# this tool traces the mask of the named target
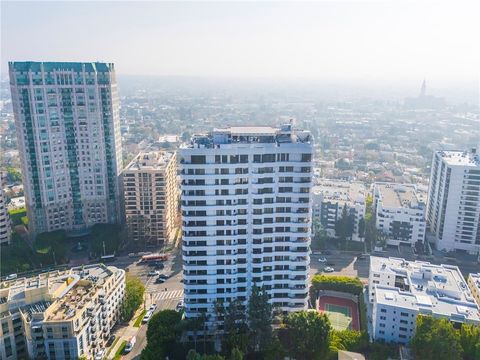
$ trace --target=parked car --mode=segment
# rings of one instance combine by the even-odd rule
[[[136,342],[136,338],[137,337],[134,336],[130,337],[124,349],[124,352],[125,354],[130,352],[133,348]]]
[[[155,283],[160,284],[164,283],[166,280],[164,278],[160,277],[158,277],[155,281]]]
[[[319,260],[319,262],[323,263],[327,262],[327,259],[324,257],[320,257]]]
[[[334,268],[333,268],[329,266],[325,267],[324,267],[323,271],[329,273],[330,273],[335,271]]]
[[[148,276],[154,276],[159,275],[159,271],[153,270],[154,271],[150,271],[148,274]]]
[[[95,353],[94,359],[97,360],[102,360],[104,358],[105,354],[105,349],[101,349]]]
[[[115,341],[116,337],[115,335],[111,335],[107,341],[106,344],[107,347],[110,347],[113,343]]]
[[[153,311],[149,310],[144,316],[142,320],[142,323],[148,323],[148,322],[151,318],[153,314]]]
[[[184,304],[183,300],[180,300],[176,306],[176,311],[178,312],[182,310],[183,310],[184,306]]]
[[[154,312],[156,310],[157,306],[157,305],[158,304],[154,303],[149,307],[149,311]]]
[[[166,280],[170,277],[169,276],[165,274],[161,274],[160,273],[159,278],[164,278],[162,279]]]

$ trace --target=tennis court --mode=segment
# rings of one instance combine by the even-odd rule
[[[328,296],[322,296],[319,300],[319,310],[326,313],[331,323],[332,327],[336,330],[344,330],[346,329],[359,330],[358,305],[351,300],[338,297]]]
[[[346,307],[327,303],[325,306],[325,310],[330,320],[332,327],[336,330],[341,330],[350,329],[353,327],[351,326],[352,320],[351,311],[349,307]]]

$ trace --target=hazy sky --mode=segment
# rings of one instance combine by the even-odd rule
[[[480,63],[480,1],[396,1],[347,1],[306,3],[246,2],[242,3],[222,2],[213,3],[191,2],[1,2],[1,70],[5,71],[8,60],[107,61],[116,62],[117,74],[138,74],[251,77],[289,77],[392,82],[401,80],[418,82],[425,77],[432,81],[478,82]]]

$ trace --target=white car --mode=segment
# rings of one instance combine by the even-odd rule
[[[324,257],[320,257],[319,260],[319,262],[324,263],[328,262],[326,261],[328,260]]]
[[[149,310],[145,315],[142,320],[142,323],[148,323],[148,322],[151,318],[153,314],[153,310]]]
[[[157,305],[158,304],[154,303],[149,307],[149,311],[154,312],[156,310],[157,306]]]
[[[105,349],[101,349],[95,354],[94,359],[97,360],[102,360],[104,357],[105,353]]]
[[[334,268],[328,266],[324,268],[323,271],[329,273],[336,271],[334,269]]]
[[[176,307],[176,310],[177,312],[182,310],[184,308],[184,304],[183,300],[180,300]]]
[[[148,274],[148,276],[155,276],[160,274],[160,272],[158,271],[150,271]]]
[[[136,342],[136,338],[137,337],[134,336],[130,337],[124,349],[124,352],[125,354],[131,351],[133,348]]]

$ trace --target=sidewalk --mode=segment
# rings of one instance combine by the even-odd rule
[[[121,345],[123,341],[127,341],[131,336],[136,336],[141,327],[135,327],[133,326],[138,316],[140,316],[144,309],[142,304],[137,310],[132,318],[127,325],[117,330],[115,334],[118,339],[106,358],[109,359],[113,359],[117,351]],[[147,309],[149,305],[147,301]]]

